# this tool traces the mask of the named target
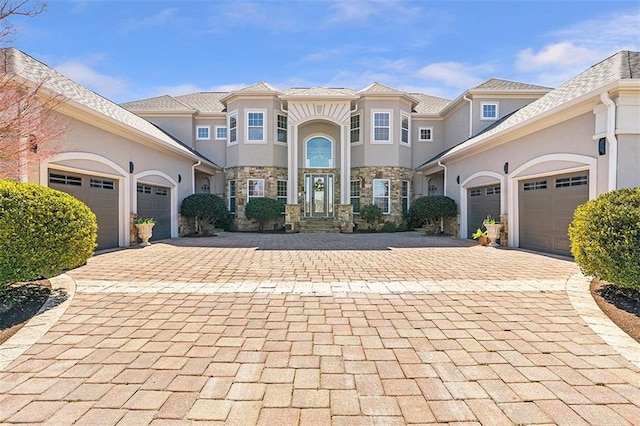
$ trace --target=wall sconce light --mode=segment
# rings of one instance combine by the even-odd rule
[[[601,156],[606,155],[606,138],[602,137],[604,138],[600,138],[598,142],[598,154]]]
[[[456,183],[459,184],[460,182],[460,175],[457,175],[456,179]]]
[[[178,174],[178,183],[181,183],[182,179],[182,178],[181,174]]]
[[[129,172],[130,174],[134,172],[134,163],[130,161],[129,164]]]
[[[507,162],[505,162],[503,168],[505,174],[508,174],[509,170],[509,163]]]

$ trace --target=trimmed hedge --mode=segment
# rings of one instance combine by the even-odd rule
[[[17,281],[27,281],[56,275],[67,269],[71,269],[84,264],[91,257],[96,246],[97,232],[96,217],[89,207],[71,195],[42,186],[5,180],[0,180],[0,250],[3,254],[0,258],[0,285]]]
[[[423,196],[413,201],[408,212],[408,222],[411,224],[415,224],[428,225],[443,218],[457,216],[457,206],[455,201],[447,196],[439,195],[435,195],[431,196]]]
[[[360,208],[360,215],[361,219],[365,221],[369,225],[369,229],[381,219],[383,215],[381,208],[377,205],[373,204],[368,204]]]
[[[615,285],[634,289],[640,291],[640,187],[617,190],[606,193],[594,200],[591,200],[577,208],[568,232],[571,243],[571,250],[576,262],[585,274],[596,276]]]
[[[246,218],[258,222],[259,230],[263,232],[265,223],[271,220],[276,220],[281,217],[281,203],[276,199],[264,197],[256,197],[258,198],[253,198],[246,204],[244,213]]]
[[[207,221],[215,226],[219,226],[227,231],[233,224],[233,219],[227,208],[225,201],[220,197],[214,194],[208,194],[203,193],[199,194],[193,194],[182,200],[180,212],[184,217],[193,217],[200,221]]]

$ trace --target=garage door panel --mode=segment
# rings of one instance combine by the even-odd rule
[[[519,189],[520,247],[564,255],[570,255],[570,241],[567,234],[569,226],[573,218],[573,214],[577,206],[588,200],[588,176],[586,172],[574,173],[520,181]]]
[[[49,170],[49,185],[52,189],[56,189],[69,194],[82,201],[93,211],[96,216],[98,228],[97,250],[118,247],[119,243],[119,189],[117,180],[75,173]]]
[[[484,187],[470,188],[467,192],[467,238],[471,238],[471,236],[478,228],[482,228],[483,221],[488,214],[498,220],[500,213],[500,185],[489,185]]]
[[[170,189],[166,188],[142,184],[137,185],[137,211],[138,217],[152,217],[156,223],[153,229],[153,235],[150,241],[171,238],[171,204]]]

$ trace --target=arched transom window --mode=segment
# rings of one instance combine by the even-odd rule
[[[324,137],[313,137],[306,141],[306,159],[305,163],[307,168],[333,168],[333,145],[332,141]]]

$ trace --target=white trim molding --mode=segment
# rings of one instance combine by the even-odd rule
[[[171,214],[171,237],[174,238],[178,237],[178,196],[177,192],[178,183],[166,173],[158,170],[147,170],[133,175],[131,192],[132,213],[137,213],[137,185],[140,181],[144,183],[148,183],[155,186],[163,186],[153,182],[145,182],[143,178],[149,176],[158,176],[163,178],[168,181],[170,185],[168,188],[170,190]]]
[[[118,198],[119,224],[119,247],[125,247],[130,245],[130,223],[129,216],[131,195],[130,176],[128,172],[113,161],[99,155],[93,153],[83,152],[65,152],[56,155],[44,162],[40,166],[40,184],[48,187],[48,169],[50,168],[75,172],[83,174],[102,176],[113,178],[118,180],[119,190]],[[92,161],[106,166],[112,169],[115,173],[111,174],[102,173],[84,169],[56,164],[56,162],[64,161],[79,160]]]
[[[500,118],[499,111],[499,102],[495,101],[493,102],[481,102],[480,105],[480,120],[483,121],[495,121],[499,119]],[[488,117],[483,114],[485,113],[484,108],[486,106],[495,106],[495,117]]]
[[[459,226],[461,238],[466,238],[467,232],[468,209],[467,202],[467,193],[468,189],[477,186],[484,186],[492,184],[491,182],[485,182],[473,186],[469,184],[474,180],[481,177],[489,177],[497,180],[493,183],[499,183],[501,191],[500,192],[500,214],[502,215],[506,214],[505,209],[507,205],[507,192],[505,186],[505,175],[492,171],[478,171],[467,178],[460,184],[460,221]]]
[[[371,109],[371,121],[370,123],[371,127],[371,131],[370,144],[393,144],[393,110],[389,109]],[[388,127],[388,139],[375,140],[375,131],[376,127],[382,127],[380,128]],[[376,126],[375,123],[375,114],[388,114],[388,126]]]
[[[209,125],[196,125],[196,140],[210,140],[212,139],[211,130],[211,126]],[[202,129],[206,129],[206,133],[207,133],[206,137],[201,137],[198,132]]]
[[[540,156],[526,162],[511,172],[508,176],[508,206],[509,222],[508,245],[511,247],[519,247],[519,214],[518,185],[520,180],[528,179],[545,176],[550,176],[588,170],[589,174],[589,199],[595,199],[597,196],[597,159],[593,157],[578,154],[564,153],[557,153]],[[526,171],[539,164],[556,161],[576,163],[576,166],[553,170],[548,172],[532,174],[526,174]]]
[[[244,127],[245,131],[244,144],[267,144],[268,120],[268,113],[267,109],[261,108],[254,108],[250,109],[245,109],[245,125]],[[250,126],[249,115],[252,114],[262,114],[262,139],[250,139],[250,127],[256,128],[261,126]]]

